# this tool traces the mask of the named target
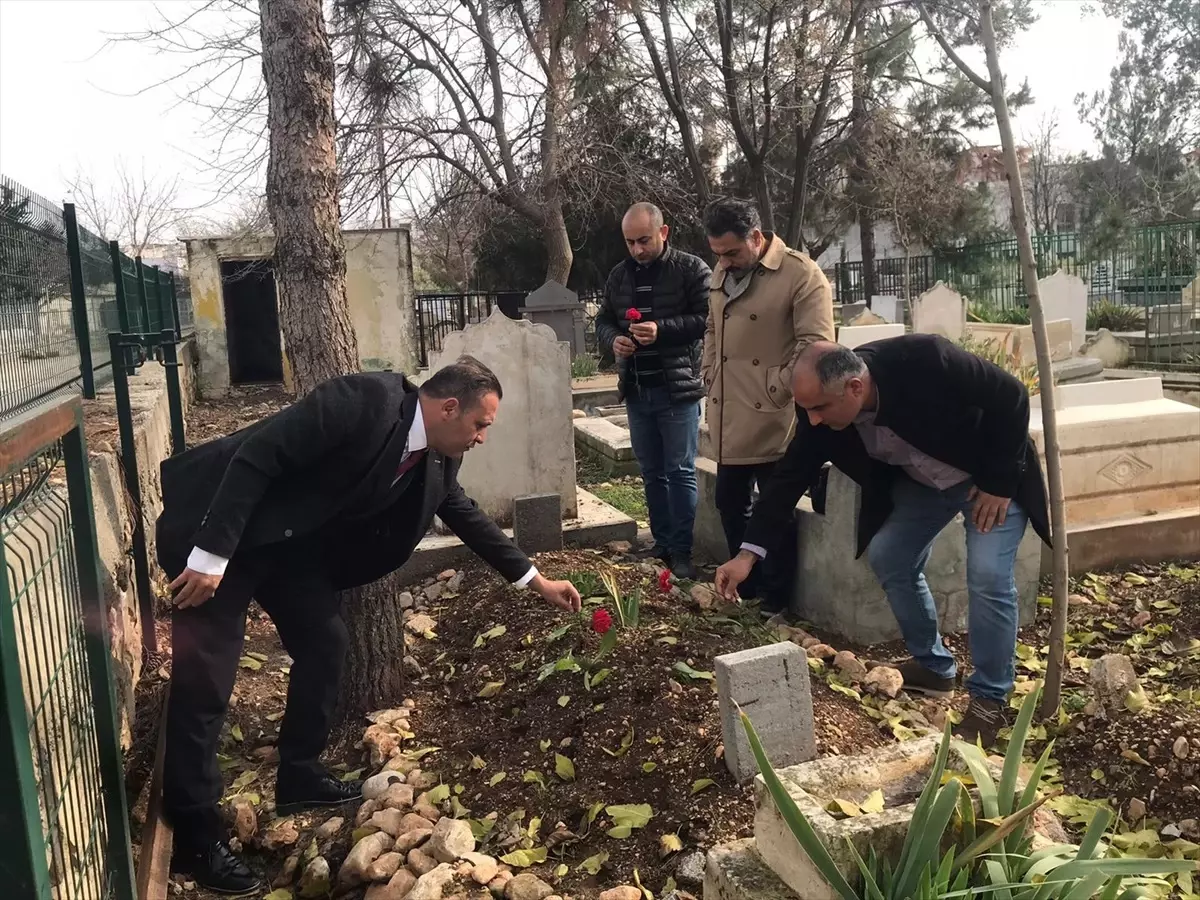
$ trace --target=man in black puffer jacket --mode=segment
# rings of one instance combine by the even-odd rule
[[[631,257],[615,267],[609,275],[596,325],[598,345],[611,348],[621,368],[620,388],[626,404],[632,446],[642,472],[654,545],[647,554],[665,561],[679,578],[696,577],[691,558],[697,494],[695,466],[701,400],[705,394],[699,370],[708,308],[710,267],[701,259],[666,245],[669,229],[659,208],[649,203],[637,203],[623,217],[622,229]]]

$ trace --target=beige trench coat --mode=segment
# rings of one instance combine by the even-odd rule
[[[730,278],[728,289],[738,295],[731,300],[726,286],[726,267],[720,263],[712,273],[709,309],[703,352],[702,376],[707,389],[706,410],[707,425],[718,464],[745,465],[773,462],[781,458],[794,432],[795,418],[790,376],[797,356],[807,344],[820,340],[834,341],[832,294],[827,278],[811,258],[787,247],[779,237],[768,233],[769,246],[751,277],[751,282],[738,294]]]

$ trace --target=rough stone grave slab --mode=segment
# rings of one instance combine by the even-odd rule
[[[1043,309],[1047,322],[1064,319],[1069,320],[1071,324],[1071,343],[1075,352],[1081,351],[1086,339],[1086,324],[1088,300],[1087,286],[1081,278],[1059,270],[1050,276],[1039,281],[1039,290]]]
[[[877,295],[872,297],[871,310],[890,323],[903,325],[905,321],[905,303],[901,298],[890,295]]]
[[[791,641],[718,656],[714,661],[727,768],[739,781],[753,777],[758,770],[738,714],[739,706],[750,718],[773,765],[785,766],[811,759],[816,753],[815,736],[809,673],[805,652]]]
[[[958,341],[965,332],[967,302],[960,294],[940,281],[934,287],[919,296],[912,305],[913,332],[939,334],[953,341]]]
[[[744,839],[713,847],[707,854],[703,890],[703,900],[802,900],[799,896],[781,881],[757,853],[754,839]]]
[[[971,322],[966,327],[967,334],[973,339],[982,343],[994,343],[1003,348],[1016,363],[1023,365],[1036,365],[1036,349],[1032,326],[1000,323],[985,323]],[[1076,347],[1072,334],[1073,325],[1069,319],[1053,319],[1046,322],[1047,337],[1052,362],[1060,362],[1073,358]]]
[[[907,834],[918,797],[935,760],[940,736],[929,736],[875,749],[857,756],[823,758],[777,771],[779,778],[851,886],[861,885],[861,874],[848,845],[852,844],[865,860],[872,849],[879,857],[897,860]],[[754,829],[756,850],[763,860],[786,885],[806,900],[841,900],[791,834],[773,802],[761,777],[755,783],[756,813]],[[884,793],[884,811],[837,820],[825,808],[834,798],[860,804],[876,789]],[[948,769],[955,771],[966,770],[956,752],[952,749]],[[994,760],[988,762],[993,778],[999,780],[1000,771]],[[977,814],[980,807],[975,789],[969,789]],[[1024,778],[1018,777],[1017,791],[1024,790]]]
[[[512,523],[514,497],[552,491],[560,496],[563,519],[576,518],[575,459],[569,350],[548,326],[508,318],[497,307],[486,321],[446,335],[441,353],[430,362],[431,373],[466,355],[473,356],[493,370],[502,385],[503,395],[495,423],[488,429],[486,442],[468,452],[458,478],[465,490],[491,518],[506,526]]]
[[[841,322],[848,323],[867,309],[865,301],[857,301],[859,302],[845,303],[840,304]]]
[[[903,336],[905,332],[905,326],[901,324],[881,324],[877,325],[840,326],[837,333],[837,343],[852,349],[867,343],[874,341]]]
[[[527,554],[561,550],[563,546],[563,534],[560,496],[554,492],[520,496],[514,499],[513,531],[515,543]]]

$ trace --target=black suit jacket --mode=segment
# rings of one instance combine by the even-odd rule
[[[164,509],[157,526],[160,552],[185,557],[193,545],[225,558],[257,548],[292,543],[301,548],[319,547],[327,557],[335,587],[344,588],[370,583],[404,564],[437,514],[471,549],[512,582],[523,577],[531,562],[464,493],[456,478],[463,459],[430,451],[398,484],[394,484],[413,419],[419,414],[417,388],[401,374],[383,372],[332,378],[287,409],[247,428],[165,460],[161,468]]]
[[[902,439],[929,456],[967,472],[981,491],[1016,500],[1026,511],[1034,530],[1048,544],[1051,539],[1044,482],[1037,452],[1029,433],[1029,396],[1024,384],[1003,370],[937,335],[914,334],[865,344],[856,350],[866,363],[880,399],[876,425],[889,427]],[[811,426],[805,411],[797,405],[797,432],[758,500],[744,541],[766,547],[824,464],[830,462],[863,487],[856,548],[859,557],[892,511],[891,484],[903,471],[870,458],[854,426],[838,431],[823,425]]]

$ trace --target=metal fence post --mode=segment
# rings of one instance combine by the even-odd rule
[[[182,340],[181,327],[181,319],[179,309],[178,297],[174,272],[168,274],[171,310],[173,318],[171,324],[174,330],[177,342]]]
[[[426,343],[424,320],[424,312],[423,305],[418,297],[416,304],[417,320],[417,328],[419,343],[419,365],[423,367],[428,365],[428,355]]]
[[[181,453],[186,449],[186,441],[177,349],[175,332],[165,327],[161,334],[162,361],[165,371],[172,439],[172,456]]]
[[[153,267],[155,272],[155,283],[159,320],[159,330],[173,329],[169,304],[169,298],[166,291],[165,271],[157,267]]]
[[[122,263],[122,254],[118,242],[114,240],[109,243],[110,254],[112,262],[118,317],[119,328],[122,333],[130,332],[130,325],[127,294],[125,289],[124,270]],[[117,359],[113,357],[114,367]]]
[[[80,373],[83,396],[89,400],[96,397],[90,341],[86,293],[83,279],[82,262],[75,206],[71,203],[63,203],[63,216],[67,242],[71,295],[72,318],[80,361]]]
[[[63,436],[62,441],[80,601],[83,607],[85,648],[92,695],[100,780],[105,808],[108,870],[113,897],[134,899],[133,867],[121,748],[118,726],[108,622],[99,574],[99,558],[83,425],[81,417],[73,429]],[[154,619],[143,619],[143,631],[154,632]]]
[[[138,594],[139,612],[142,623],[143,647],[150,653],[157,653],[157,641],[154,626],[154,597],[151,590],[144,520],[128,381],[126,349],[123,334],[109,334],[118,427],[121,448],[120,453],[124,478],[133,509],[132,536],[136,589]]]
[[[143,264],[141,256],[137,256],[135,260],[135,268],[137,279],[137,288],[141,319],[138,331],[147,333],[152,330],[150,320],[149,308]]]

